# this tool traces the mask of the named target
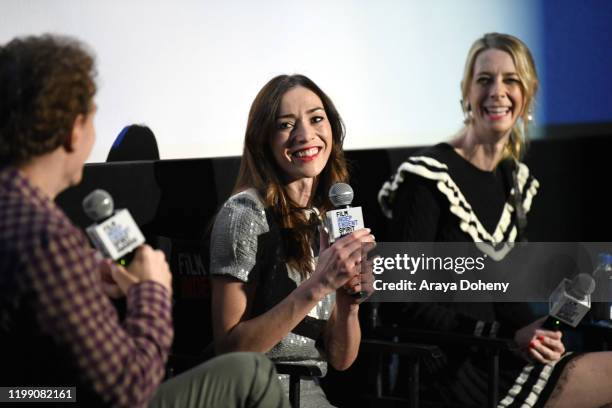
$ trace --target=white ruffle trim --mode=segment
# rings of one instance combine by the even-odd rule
[[[393,179],[384,183],[378,194],[378,201],[382,211],[385,216],[390,219],[393,217],[392,212],[392,203],[390,200],[395,192],[404,181],[404,172],[411,170],[408,169],[409,163],[404,161],[399,167]],[[441,163],[436,160],[426,156],[417,156],[415,157],[411,157],[409,160],[421,161],[433,167],[437,167],[444,170],[448,170],[448,168],[445,164]]]
[[[495,231],[491,234],[485,229],[456,184],[447,172],[448,166],[430,157],[424,156],[410,158],[401,164],[392,180],[385,183],[378,194],[378,200],[382,210],[387,218],[392,218],[392,198],[404,179],[405,172],[412,173],[431,180],[437,181],[436,185],[439,191],[447,197],[450,207],[450,212],[454,214],[459,218],[461,230],[470,235],[474,242],[488,242],[494,246],[502,242],[514,242],[517,235],[517,228],[513,224],[506,240],[504,237],[508,228],[511,224],[511,216],[514,209],[510,203],[506,202]],[[538,181],[533,179],[527,191],[523,192],[529,177],[529,169],[524,163],[518,163],[517,179],[520,192],[523,194],[523,206],[526,214],[530,209],[533,198],[537,193],[539,185]],[[419,162],[425,163],[429,166],[444,170],[435,173]],[[510,192],[511,197],[514,192],[514,188]]]

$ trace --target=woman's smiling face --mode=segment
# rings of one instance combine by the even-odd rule
[[[468,98],[472,116],[471,124],[479,135],[495,137],[499,139],[509,134],[524,109],[524,98],[520,80],[512,56],[506,52],[498,49],[488,49],[483,51],[477,56],[473,69],[473,74]]]
[[[313,178],[319,175],[325,167],[330,156],[333,140],[331,126],[321,100],[313,91],[301,86],[297,86],[287,91],[282,97],[278,113],[276,117],[276,129],[270,141],[270,145],[273,156],[282,171],[285,182],[291,182],[305,178]]]

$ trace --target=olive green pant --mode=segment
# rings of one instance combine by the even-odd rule
[[[272,362],[261,354],[240,352],[223,355],[208,361],[161,384],[150,404],[150,408],[186,407],[206,407],[213,408],[236,407],[287,408],[291,405],[282,389]]]

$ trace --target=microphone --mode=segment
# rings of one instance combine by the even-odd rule
[[[125,265],[127,260],[122,258],[144,243],[145,239],[142,233],[127,209],[121,209],[114,212],[114,202],[110,194],[106,190],[98,189],[93,191],[84,198],[82,205],[85,212],[94,222],[86,231],[94,246],[107,257],[119,262],[120,264]]]
[[[364,228],[363,216],[361,207],[350,207],[353,200],[354,194],[352,187],[345,183],[337,183],[332,185],[329,191],[329,199],[336,209],[326,212],[325,226],[328,232],[330,244],[342,236],[347,235],[359,229]]]
[[[345,183],[336,183],[330,187],[328,196],[331,202],[337,209],[326,212],[325,226],[329,237],[329,243],[332,244],[336,240],[357,230],[364,228],[363,216],[361,207],[350,207],[355,195],[351,186]],[[351,292],[345,288],[351,296],[358,299],[364,298],[368,295],[366,291]]]
[[[574,277],[571,281],[568,279],[564,279],[550,296],[549,301],[549,315],[542,327],[547,329],[558,330],[565,324],[575,328],[590,309],[591,305],[591,294],[595,289],[595,281],[589,274],[581,273]]]

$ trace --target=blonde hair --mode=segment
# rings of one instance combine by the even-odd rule
[[[462,103],[462,109],[466,115],[471,107],[466,103],[473,78],[475,61],[480,53],[489,49],[497,49],[508,53],[512,58],[516,68],[524,100],[523,111],[519,114],[522,124],[516,123],[512,129],[508,143],[504,151],[504,158],[511,157],[518,161],[523,153],[528,137],[525,124],[531,120],[530,116],[533,109],[535,97],[538,87],[538,79],[534,60],[528,47],[519,39],[511,35],[496,33],[488,33],[473,43],[468,54],[461,83]],[[464,133],[466,128],[459,133]]]

